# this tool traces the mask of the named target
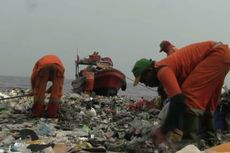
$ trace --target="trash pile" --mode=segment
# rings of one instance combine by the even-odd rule
[[[155,103],[142,98],[138,100],[129,99],[124,96],[118,97],[111,97],[95,96],[91,97],[87,94],[65,93],[62,99],[61,107],[58,119],[39,118],[31,118],[31,110],[33,102],[33,97],[26,97],[0,101],[0,153],[28,153],[32,152],[55,153],[76,153],[105,152],[110,153],[121,152],[144,153],[164,153],[175,152],[186,146],[177,145],[168,143],[161,144],[158,146],[154,145],[151,135],[159,126],[160,120],[157,116],[160,111]],[[0,91],[0,99],[3,98],[26,94],[30,92],[29,90],[17,88],[4,91]],[[229,139],[230,135],[225,132],[225,139],[221,134],[222,141]],[[48,97],[46,99],[45,103],[48,103]]]

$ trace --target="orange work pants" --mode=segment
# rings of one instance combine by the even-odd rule
[[[220,45],[220,46],[214,49],[213,50],[202,62],[198,64],[192,72],[191,72],[182,85],[182,91],[184,94],[186,98],[186,105],[187,105],[189,109],[188,110],[197,115],[203,115],[204,111],[206,110],[209,105],[211,110],[209,111],[214,112],[218,104],[221,92],[221,89],[223,85],[225,77],[229,71],[230,67],[230,52],[228,48],[223,45]]]
[[[51,74],[53,75],[51,78],[50,74],[51,75],[49,67],[44,67],[38,74],[35,79],[34,97],[34,102],[38,102],[42,103],[44,102],[46,90],[47,82],[50,81],[52,82],[52,88],[51,92],[50,101],[55,102],[59,102],[60,99],[62,95],[63,90],[64,78],[63,74],[59,74],[61,73],[56,69],[55,73]]]

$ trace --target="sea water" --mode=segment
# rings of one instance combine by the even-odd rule
[[[125,96],[132,99],[138,99],[142,97],[149,100],[154,98],[157,94],[156,89],[152,88],[148,88],[141,84],[140,84],[137,86],[133,87],[132,82],[128,80],[127,81],[127,88],[125,91],[119,90],[118,95],[119,96]],[[9,76],[8,76],[0,76],[0,90],[5,90],[15,88],[31,89],[31,87],[30,78],[28,77]],[[64,86],[64,93],[71,92],[72,92],[72,88],[71,83],[73,80],[69,79],[65,79]]]

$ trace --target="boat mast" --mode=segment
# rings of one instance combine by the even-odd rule
[[[75,62],[75,79],[79,78],[79,63],[80,59],[78,53],[78,47],[77,50],[77,60]]]

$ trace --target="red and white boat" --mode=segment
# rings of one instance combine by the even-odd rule
[[[75,60],[76,66],[76,75],[75,73],[76,78],[72,83],[73,91],[76,92],[83,92],[87,91],[90,92],[94,92],[98,95],[109,96],[116,96],[119,90],[126,90],[126,78],[124,74],[120,71],[114,68],[113,69],[113,64],[111,59],[108,57],[101,58],[101,56],[97,53],[99,52],[95,52],[87,58],[81,59],[78,57],[76,61]],[[79,71],[79,65],[87,65],[87,67]]]

